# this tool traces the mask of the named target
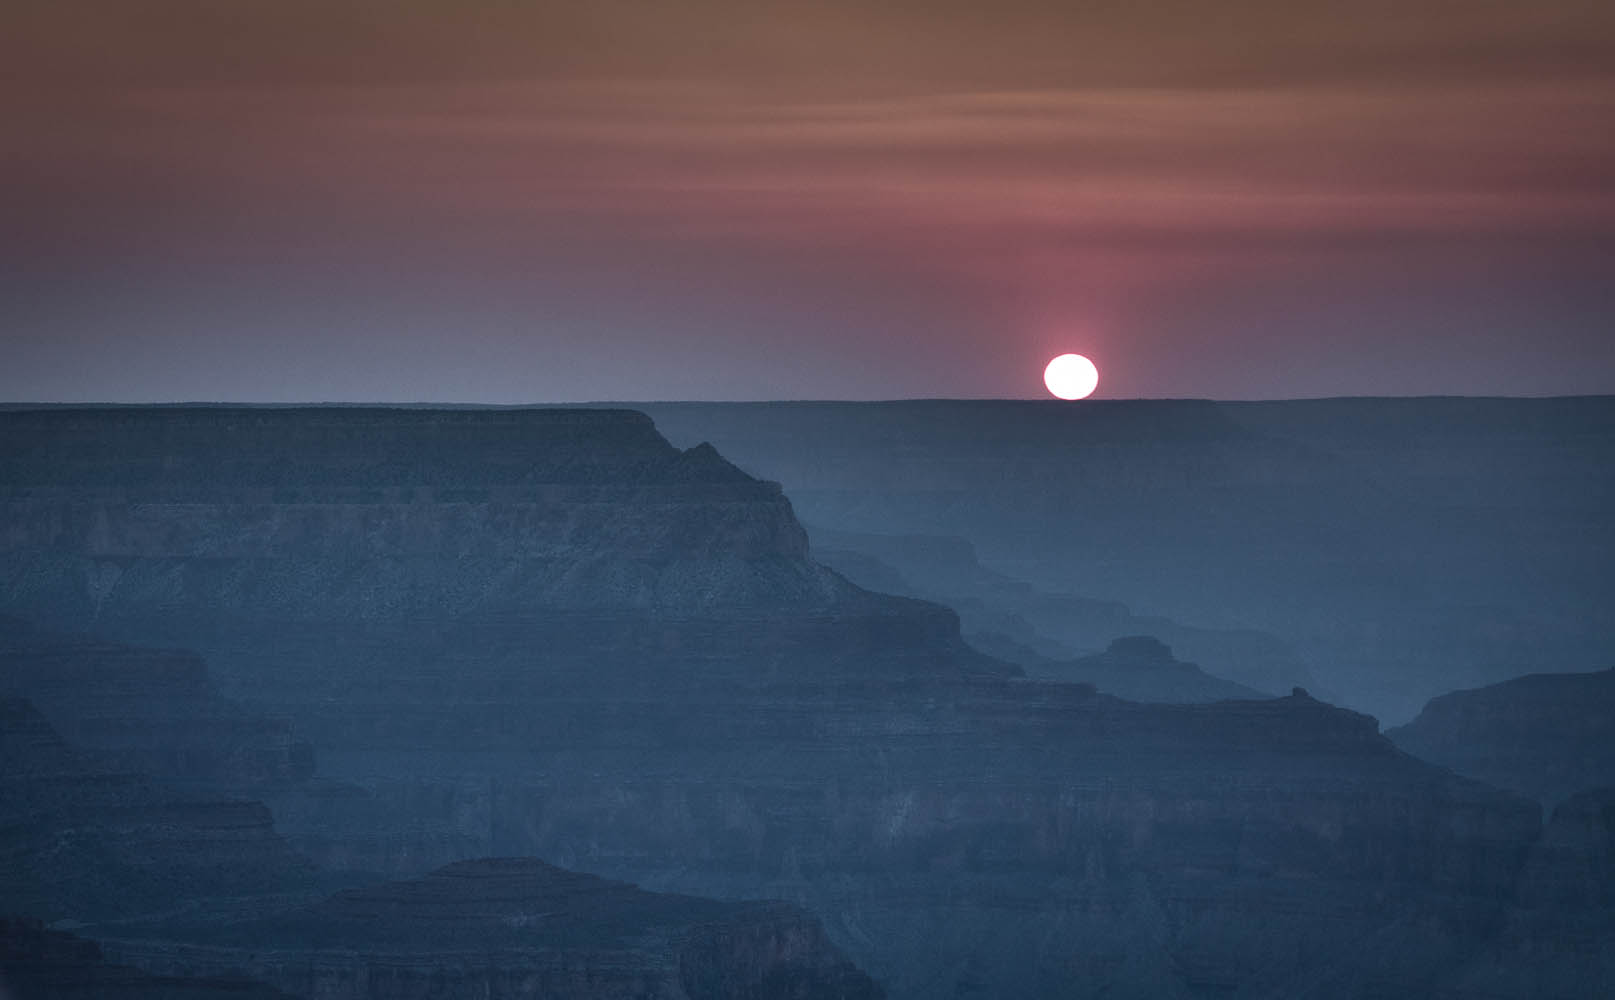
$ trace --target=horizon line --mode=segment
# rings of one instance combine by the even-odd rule
[[[601,399],[511,402],[485,402],[442,400],[207,400],[201,399],[141,401],[92,400],[28,400],[0,401],[0,412],[34,409],[204,408],[398,408],[511,409],[688,405],[891,405],[933,403],[1033,403],[1077,407],[1089,404],[1153,403],[1183,403],[1244,404],[1370,401],[1470,400],[1475,401],[1540,401],[1615,398],[1615,392],[1603,393],[1528,394],[1517,395],[1444,393],[1393,395],[1342,395],[1234,398],[1186,396],[1139,397],[1107,397],[1064,400],[1052,397],[930,396],[875,398],[851,398]]]

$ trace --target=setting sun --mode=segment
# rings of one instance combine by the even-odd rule
[[[1087,397],[1096,389],[1099,378],[1098,370],[1092,361],[1081,355],[1068,353],[1056,357],[1049,362],[1044,373],[1044,380],[1049,392],[1060,399],[1075,400]]]

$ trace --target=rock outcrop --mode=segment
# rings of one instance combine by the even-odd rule
[[[15,619],[0,618],[0,692],[25,697],[43,714],[62,739],[109,771],[150,775],[174,784],[238,793],[307,780],[313,773],[312,748],[294,736],[288,721],[268,718],[218,696],[201,657],[189,651],[152,649],[39,630]]]
[[[315,890],[310,867],[276,835],[269,810],[258,802],[195,797],[168,789],[141,776],[105,770],[63,742],[38,711],[24,699],[0,697],[0,882],[6,910],[12,915],[87,923],[154,918],[184,914],[249,912]]]
[[[1589,673],[1528,675],[1483,688],[1452,692],[1432,699],[1410,724],[1390,730],[1387,735],[1406,751],[1464,774],[1533,797],[1551,807],[1581,791],[1615,785],[1615,669]]]
[[[787,904],[730,902],[646,892],[633,886],[560,869],[533,859],[484,859],[451,865],[419,879],[345,891],[310,908],[196,933],[189,944],[122,939],[108,943],[109,952],[147,968],[222,974],[241,971],[300,996],[353,1000],[369,998],[549,998],[571,1000],[798,998],[802,1000],[875,1000],[885,994],[835,950],[813,918]]]
[[[1157,703],[1179,703],[1261,698],[1261,693],[1233,682],[1210,676],[1194,664],[1176,660],[1167,644],[1151,636],[1128,636],[1114,640],[1103,653],[1045,665],[1038,672],[1041,676],[1074,682],[1091,684],[1099,690],[1132,701]]]

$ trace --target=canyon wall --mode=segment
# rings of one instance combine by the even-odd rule
[[[1550,808],[1579,792],[1615,787],[1615,672],[1614,668],[1595,672],[1568,674],[1532,674],[1481,688],[1451,692],[1431,700],[1413,721],[1386,734],[1405,750],[1464,774],[1539,800]]]
[[[815,529],[867,536],[945,536],[969,540],[989,568],[1030,586],[1023,616],[1048,635],[1054,618],[1035,608],[1042,594],[1120,603],[1133,614],[1206,630],[1275,636],[1317,679],[1279,687],[1236,670],[1246,644],[1198,644],[1131,623],[1082,625],[1078,609],[1068,610],[1079,651],[1091,651],[1124,634],[1154,634],[1212,673],[1264,690],[1300,683],[1398,725],[1438,693],[1546,670],[1602,669],[1615,660],[1615,465],[1615,396],[1570,398],[1341,399],[1232,403],[1193,400],[979,401],[920,400],[873,403],[650,403],[642,407],[675,444],[707,440],[748,472],[782,482],[803,520]]]

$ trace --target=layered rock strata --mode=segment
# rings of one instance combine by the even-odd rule
[[[314,891],[311,866],[276,835],[269,810],[259,802],[199,797],[164,787],[140,775],[109,771],[65,744],[35,708],[24,699],[0,698],[0,882],[8,913],[42,919],[94,923],[239,913],[274,907]]]
[[[27,697],[65,741],[110,771],[147,774],[174,784],[242,793],[305,780],[313,774],[312,747],[295,737],[287,720],[268,718],[218,696],[202,658],[190,651],[153,649],[36,629],[16,619],[0,619],[0,692]]]
[[[108,951],[150,969],[170,968],[191,974],[243,972],[300,996],[341,1000],[369,998],[562,998],[572,1000],[796,998],[800,1000],[877,1000],[884,993],[831,946],[816,921],[793,906],[776,903],[737,903],[645,892],[629,885],[559,869],[534,859],[484,859],[451,865],[419,879],[350,890],[303,910],[195,934],[189,944],[122,939],[109,943]]]
[[[709,441],[746,471],[782,482],[805,523],[860,535],[945,536],[969,539],[988,565],[1031,585],[1032,594],[1079,594],[1204,628],[1272,634],[1299,657],[1318,680],[1284,682],[1337,693],[1342,702],[1396,724],[1410,719],[1431,696],[1536,670],[1598,668],[1615,661],[1615,460],[1615,396],[1556,398],[1377,398],[1230,403],[1189,400],[1089,400],[1075,406],[1055,401],[923,400],[876,403],[656,403],[643,406],[673,443]],[[1090,650],[1121,634],[1156,634],[1216,675],[1271,691],[1273,682],[1230,672],[1215,651],[1137,624],[1076,647]]]

